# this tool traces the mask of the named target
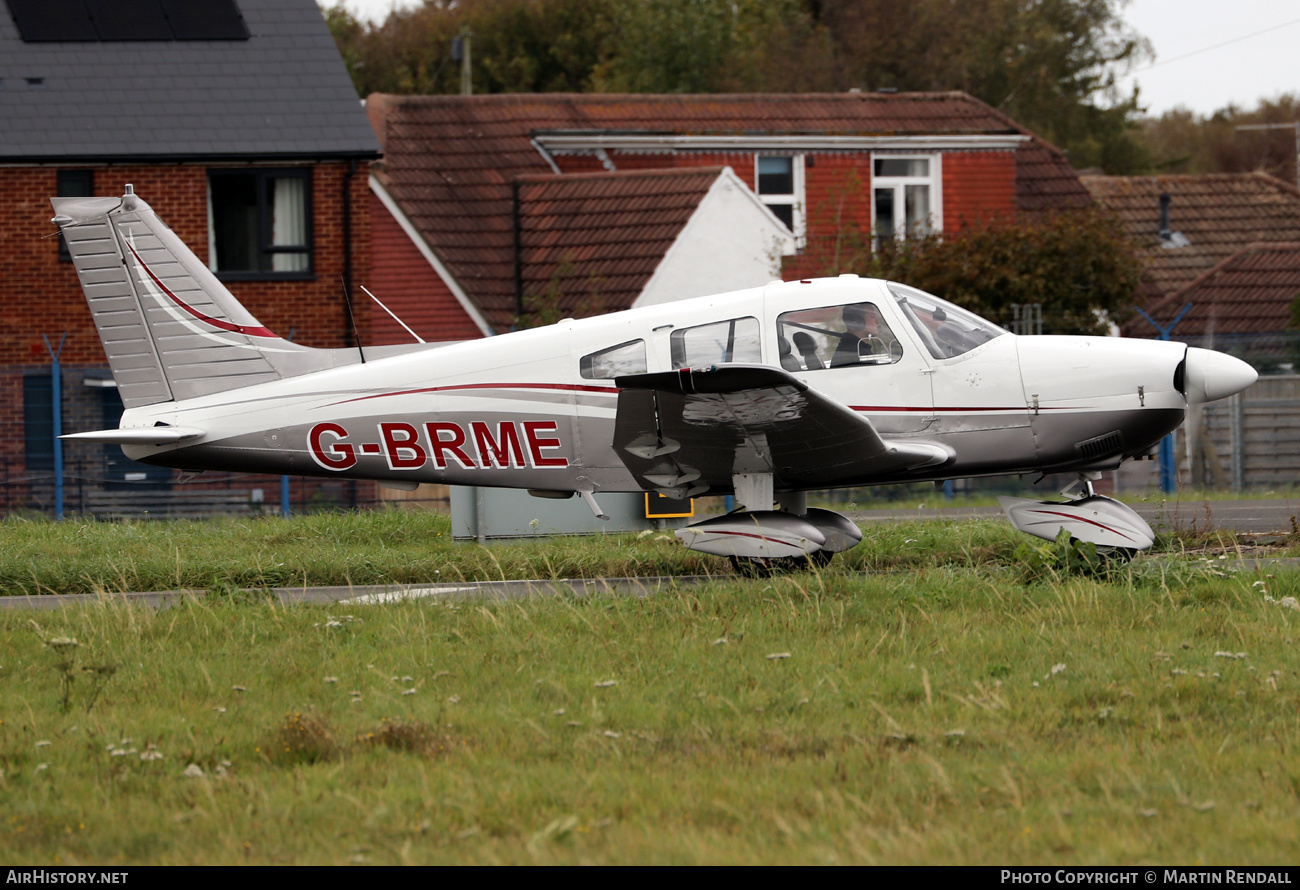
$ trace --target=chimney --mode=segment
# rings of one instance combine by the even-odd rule
[[[1190,246],[1191,242],[1183,233],[1171,229],[1170,213],[1171,197],[1168,193],[1159,195],[1160,210],[1159,233],[1161,247],[1171,249],[1180,248]]]

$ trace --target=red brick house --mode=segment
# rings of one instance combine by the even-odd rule
[[[265,325],[312,346],[342,346],[354,341],[342,290],[364,282],[370,271],[368,168],[379,149],[315,0],[159,0],[160,17],[140,20],[123,7],[70,0],[55,7],[32,0],[0,0],[0,255],[0,428],[0,510],[50,509],[52,460],[51,363],[44,339],[61,348],[64,432],[114,426],[122,408],[76,275],[51,226],[51,195],[120,195],[129,182]],[[64,443],[67,510],[125,514],[150,503],[155,514],[203,498],[171,496],[173,475],[127,461],[116,447]],[[279,479],[219,479],[231,493],[210,499],[246,503],[260,489],[268,508],[277,504]],[[349,502],[354,491],[323,492],[303,486],[294,496]],[[369,309],[357,304],[363,336]]]
[[[399,315],[422,312],[434,315],[459,337],[508,331],[546,287],[562,290],[574,315],[583,304],[607,311],[633,306],[656,268],[643,253],[639,276],[627,274],[616,298],[591,299],[590,274],[555,275],[556,256],[534,258],[554,271],[533,275],[526,255],[530,190],[579,174],[602,181],[611,209],[616,195],[629,195],[634,173],[726,167],[792,233],[802,253],[786,260],[786,275],[813,274],[821,261],[807,246],[838,232],[870,233],[876,237],[906,237],[910,232],[955,231],[966,225],[1012,216],[1088,206],[1092,199],[1062,153],[987,105],[963,93],[849,93],[801,95],[613,95],[369,96],[366,107],[385,153],[372,178],[375,250],[389,261],[377,264],[373,280]],[[583,244],[597,262],[619,267],[626,243]],[[633,211],[639,202],[626,196],[615,215]]]

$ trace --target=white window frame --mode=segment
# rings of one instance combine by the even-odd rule
[[[800,153],[762,152],[754,154],[754,179],[755,193],[763,204],[769,206],[781,205],[792,207],[792,232],[795,236],[797,248],[806,247],[805,182],[805,155]],[[766,193],[759,191],[759,160],[764,157],[786,157],[792,159],[793,192],[788,194]]]
[[[908,237],[905,212],[905,187],[911,185],[928,185],[930,190],[930,203],[929,226],[927,233],[943,233],[942,158],[942,153],[890,152],[873,152],[871,156],[871,178],[868,199],[871,212],[871,228],[873,235],[873,245],[877,242],[875,234],[878,230],[876,206],[876,189],[891,188],[894,192],[894,236],[898,241]],[[875,160],[925,160],[929,162],[929,174],[924,176],[875,176]]]

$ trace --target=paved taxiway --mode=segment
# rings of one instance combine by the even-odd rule
[[[668,593],[710,580],[735,577],[729,574],[720,576],[639,577],[602,579],[489,581],[431,585],[423,584],[402,584],[332,587],[275,588],[270,592],[281,604],[335,604],[343,606],[363,606],[415,600],[446,601],[516,600],[537,596],[610,594],[624,596],[645,596]],[[103,602],[127,602],[165,609],[189,598],[202,599],[208,594],[202,589],[149,592],[134,592],[106,594],[77,594],[0,597],[0,608],[54,609],[69,605]]]

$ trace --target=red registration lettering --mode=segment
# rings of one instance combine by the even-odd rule
[[[427,460],[427,455],[418,442],[419,436],[417,429],[412,424],[397,422],[379,424],[389,468],[395,470],[417,469],[423,466]]]
[[[326,469],[334,471],[347,470],[356,464],[357,460],[353,446],[345,442],[334,441],[326,445],[322,442],[322,437],[327,434],[341,440],[347,436],[347,431],[339,424],[326,422],[313,426],[309,433],[309,450],[316,463]]]
[[[447,463],[445,455],[449,453],[459,464],[462,468],[472,469],[476,466],[463,450],[466,439],[465,434],[460,426],[451,422],[430,422],[425,424],[429,439],[430,451],[436,469],[446,469]],[[448,434],[444,439],[443,433]]]
[[[493,468],[495,458],[495,466],[501,468],[525,467],[525,464],[517,428],[513,422],[499,422],[497,438],[493,439],[487,423],[475,420],[471,424],[481,468]]]
[[[554,421],[524,421],[522,424],[529,449],[530,456],[534,467],[540,468],[547,467],[568,467],[569,463],[566,457],[543,457],[541,453],[543,449],[552,449],[561,447],[560,439],[540,437],[539,433],[544,431],[555,432],[558,428],[558,424]]]

